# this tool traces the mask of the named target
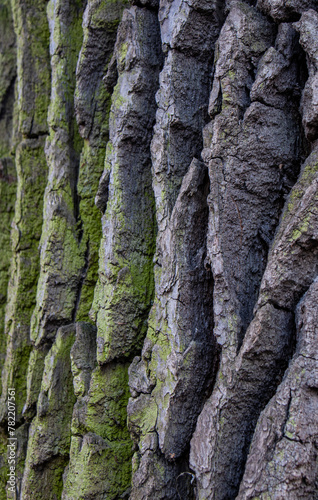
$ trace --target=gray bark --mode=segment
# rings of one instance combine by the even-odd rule
[[[318,0],[150,0],[80,1],[0,0],[0,366],[2,370],[0,408],[0,498],[27,500],[179,500],[289,500],[318,499],[318,308]],[[17,450],[14,492],[8,482],[8,394],[15,388]]]

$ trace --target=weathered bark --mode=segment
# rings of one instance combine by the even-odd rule
[[[0,0],[0,356],[1,382],[0,415],[0,498],[27,500],[113,500],[117,499],[146,500],[316,499],[318,488],[318,353],[317,349],[318,291],[318,0],[132,0],[129,6],[125,0],[50,0]],[[11,436],[16,437],[14,488],[8,481]],[[15,432],[7,434],[13,424],[7,401],[15,388]]]

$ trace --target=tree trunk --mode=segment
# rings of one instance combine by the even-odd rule
[[[0,0],[0,361],[1,377],[0,424],[0,498],[27,500],[269,500],[318,500],[318,0],[131,0],[130,5],[124,0]]]

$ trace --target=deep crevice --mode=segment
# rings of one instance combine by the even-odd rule
[[[89,240],[87,240],[85,253],[84,258],[84,267],[83,267],[79,283],[78,282],[77,293],[74,308],[72,315],[72,322],[76,322],[76,316],[80,302],[82,289],[86,278],[89,266],[89,261],[90,247]]]

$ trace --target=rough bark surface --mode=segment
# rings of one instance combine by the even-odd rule
[[[0,499],[33,500],[293,500],[318,499],[318,0],[86,0],[0,0]],[[15,390],[15,487],[8,483],[11,415],[7,403]]]

